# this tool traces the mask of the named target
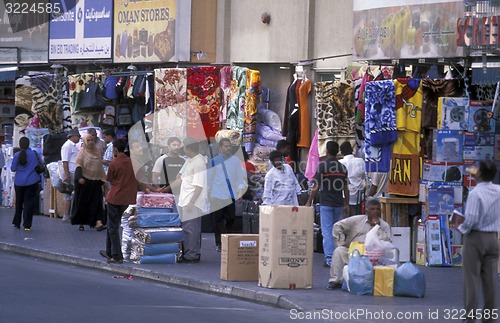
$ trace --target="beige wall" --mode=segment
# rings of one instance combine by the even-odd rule
[[[191,52],[204,51],[207,55],[207,60],[198,60],[196,56],[191,54],[191,62],[202,64],[211,63],[216,61],[216,37],[217,29],[216,31],[217,23],[217,0],[192,0],[191,13]]]

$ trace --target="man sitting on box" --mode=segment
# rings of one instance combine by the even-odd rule
[[[362,215],[352,216],[339,221],[334,225],[333,234],[336,247],[333,253],[330,271],[330,277],[327,289],[337,289],[342,287],[342,277],[343,267],[347,264],[349,259],[348,250],[350,243],[356,241],[364,244],[368,232],[376,225],[380,225],[378,232],[378,237],[382,240],[391,242],[391,236],[390,227],[386,222],[381,219],[381,205],[378,199],[369,199],[366,203],[366,215]]]

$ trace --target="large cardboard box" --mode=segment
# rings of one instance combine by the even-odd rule
[[[314,209],[310,207],[280,206],[267,206],[260,206],[259,257],[259,280],[258,285],[262,287],[273,288],[299,289],[312,288],[313,245],[314,221]]]
[[[258,246],[259,238],[259,234],[222,234],[221,239],[222,246],[221,253],[221,279],[229,281],[258,281],[258,268],[259,250]]]
[[[433,137],[433,160],[440,162],[462,162],[464,157],[463,146],[464,141],[463,136],[463,131],[459,130],[434,130]]]
[[[423,166],[423,172],[422,179],[432,181],[457,182],[462,182],[463,178],[463,163],[437,162],[429,160],[425,160]]]
[[[494,133],[496,125],[495,124],[495,119],[491,119],[489,116],[489,113],[492,109],[492,101],[487,101],[471,100],[470,103],[468,118],[467,131],[472,132],[487,132]]]

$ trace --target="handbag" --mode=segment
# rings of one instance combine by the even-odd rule
[[[35,154],[37,158],[38,162],[37,167],[36,165],[35,170],[39,175],[46,172],[46,166],[44,165],[37,152],[35,150]]]
[[[72,194],[72,193],[74,189],[74,185],[70,183],[65,182],[61,180],[60,179],[59,186],[55,188],[61,193],[64,194],[68,194],[66,195]]]
[[[78,108],[81,110],[85,110],[102,109],[105,104],[101,89],[97,83],[91,80],[86,86],[84,91],[80,92],[81,97]]]

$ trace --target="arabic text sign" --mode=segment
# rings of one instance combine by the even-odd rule
[[[166,62],[174,59],[175,51],[176,0],[115,0],[114,3],[114,63],[137,62]]]
[[[108,59],[112,58],[112,34],[113,0],[82,0],[77,3],[75,7],[68,10],[61,15],[55,16],[51,16],[50,26],[49,57],[51,60],[58,59]],[[50,0],[53,2],[64,2],[64,0]]]

